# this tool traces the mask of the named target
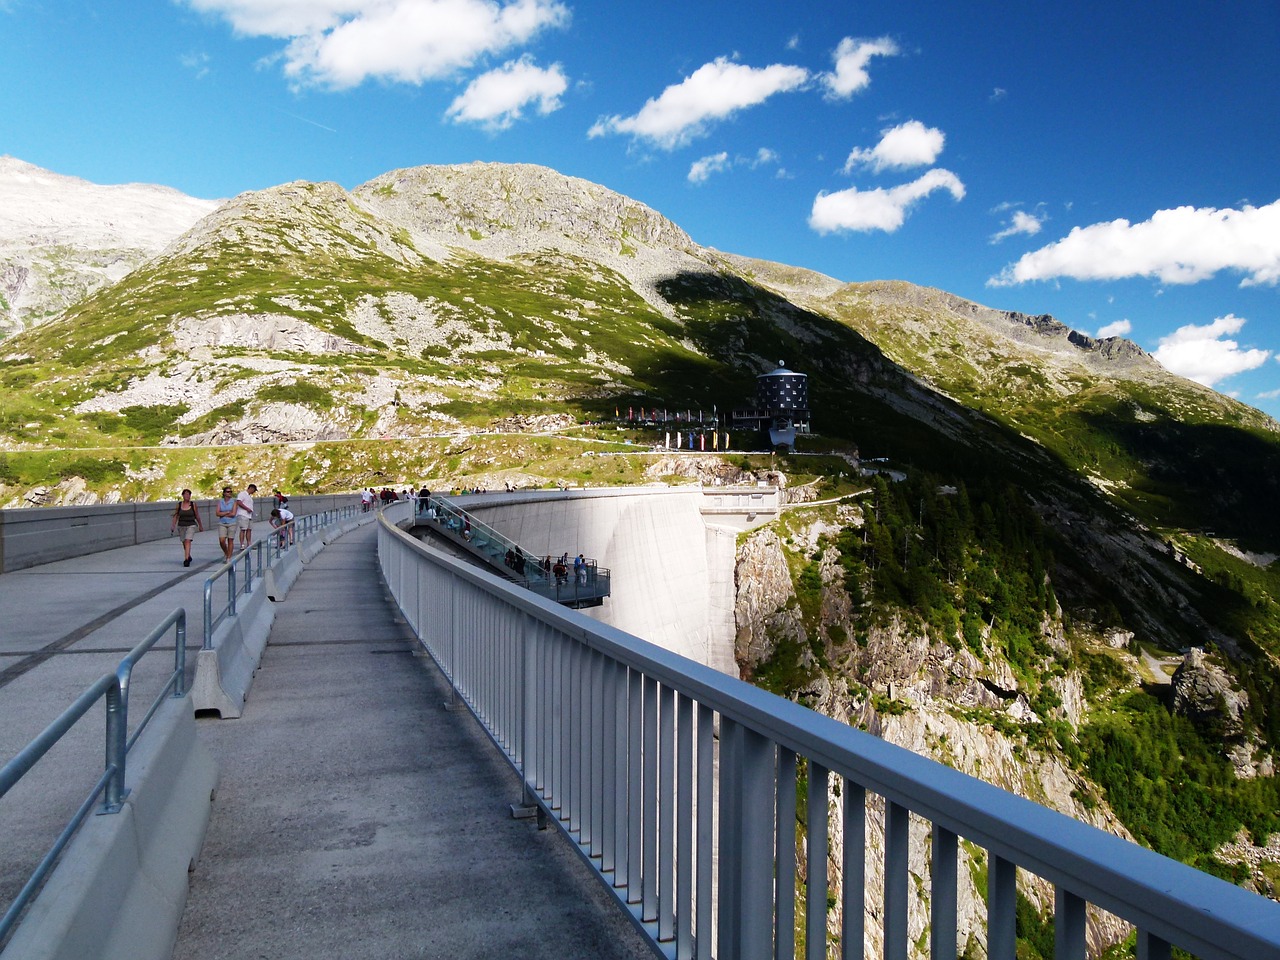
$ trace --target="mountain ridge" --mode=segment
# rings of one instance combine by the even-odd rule
[[[0,155],[0,297],[0,337],[50,319],[95,290],[118,281],[218,206],[220,201],[198,200],[168,187],[140,183],[104,186],[49,171],[13,157]]]
[[[781,519],[770,543],[739,544],[744,569],[772,568],[778,589],[745,623],[744,676],[874,730],[919,740],[936,718],[948,735],[925,746],[952,761],[963,730],[966,769],[996,758],[1014,778],[1024,751],[1053,760],[1021,788],[1076,813],[1125,786],[1081,766],[1105,751],[1083,728],[1149,701],[1140,657],[1206,647],[1228,683],[1240,685],[1239,717],[1219,717],[1212,694],[1198,722],[1215,735],[1216,777],[1254,778],[1234,817],[1262,837],[1280,720],[1280,567],[1261,558],[1280,554],[1280,431],[1262,412],[1171,374],[1129,340],[1095,340],[1049,317],[1002,311],[903,281],[843,282],[809,270],[704,248],[663,215],[606,188],[531,165],[475,164],[394,170],[354,189],[302,180],[231,198],[117,282],[101,288],[38,328],[0,343],[0,496],[51,473],[86,496],[163,496],[186,485],[205,495],[231,475],[304,493],[427,480],[435,487],[641,480],[808,478],[807,490],[871,497],[817,508],[811,521]],[[641,463],[665,438],[625,416],[630,410],[685,409],[691,421],[751,400],[757,378],[781,359],[808,375],[814,428],[802,457],[752,451],[744,435],[714,468],[665,455]],[[860,458],[889,461],[888,474],[850,475]],[[1161,839],[1139,811],[1125,821]],[[1189,857],[1213,853],[1174,838]]]

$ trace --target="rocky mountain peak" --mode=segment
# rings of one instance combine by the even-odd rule
[[[53,317],[100,287],[116,282],[219,206],[219,201],[193,198],[169,187],[144,184],[102,185],[51,172],[8,155],[0,158],[0,324],[0,337]]]
[[[642,244],[651,247],[693,248],[695,244],[683,230],[651,208],[602,186],[537,165],[475,162],[461,165],[422,166],[389,172],[355,189],[355,198],[382,216],[411,230],[439,237],[458,232],[463,242],[493,241],[503,234],[522,244],[538,244],[563,249],[566,243],[622,250]]]

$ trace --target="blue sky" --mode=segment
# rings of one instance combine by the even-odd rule
[[[1280,85],[1275,72],[1280,10],[1274,0],[996,5],[972,2],[685,2],[611,3],[544,0],[0,0],[0,81],[8,106],[0,123],[0,153],[99,183],[156,182],[208,199],[296,180],[332,180],[350,188],[398,167],[483,160],[538,163],[597,182],[653,206],[708,246],[814,269],[844,280],[901,279],[937,287],[994,307],[1054,316],[1088,334],[1122,333],[1160,357],[1166,365],[1280,417]]]

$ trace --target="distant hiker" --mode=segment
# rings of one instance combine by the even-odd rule
[[[171,534],[177,529],[181,529],[181,540],[184,552],[183,567],[189,567],[192,561],[191,554],[192,544],[196,530],[203,532],[203,526],[198,507],[191,499],[192,493],[191,489],[182,489],[181,494],[181,499],[177,504],[171,522]]]
[[[235,544],[237,503],[233,490],[229,485],[223,488],[221,500],[215,505],[215,514],[218,523],[219,543],[223,550],[225,558],[229,563],[232,558]]]
[[[239,533],[239,543],[241,547],[249,547],[252,537],[252,524],[255,514],[255,506],[254,499],[257,489],[255,484],[250,483],[236,498],[236,523]]]

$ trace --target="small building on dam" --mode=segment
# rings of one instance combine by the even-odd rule
[[[772,448],[794,448],[797,435],[808,434],[810,415],[807,375],[787,369],[781,360],[776,370],[757,377],[755,403],[753,407],[732,410],[731,429],[753,432],[759,436],[761,442]]]

